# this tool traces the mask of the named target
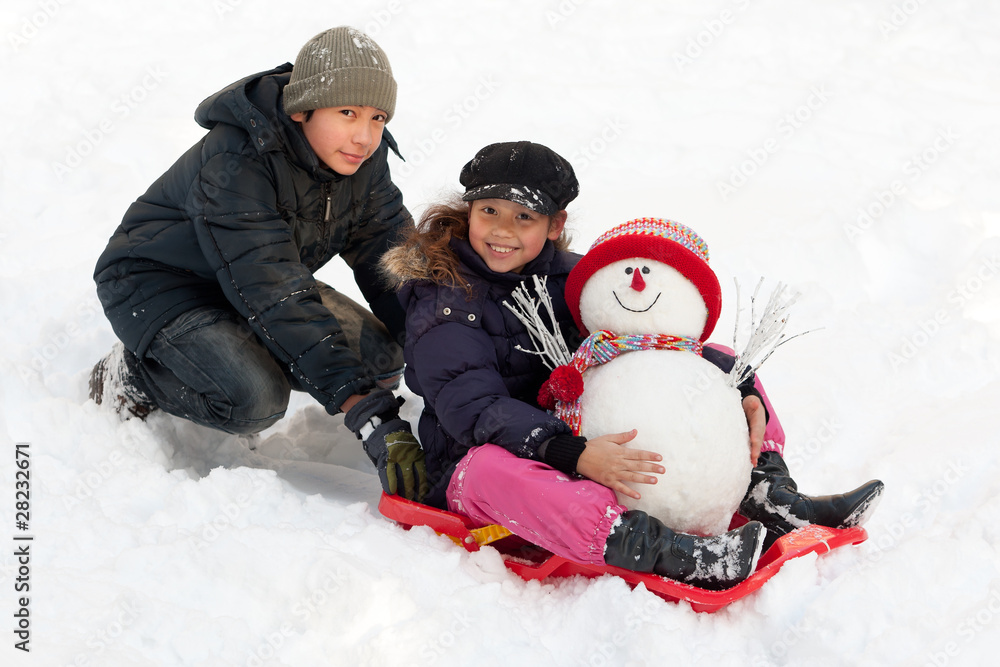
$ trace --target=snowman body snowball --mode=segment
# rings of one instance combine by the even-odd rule
[[[637,485],[641,500],[619,495],[619,502],[630,509],[644,510],[678,532],[706,535],[725,533],[749,485],[751,468],[748,430],[739,391],[729,384],[725,373],[701,356],[702,344],[715,326],[721,305],[721,291],[716,277],[708,265],[708,250],[701,238],[689,228],[668,220],[640,219],[616,227],[599,238],[570,275],[566,290],[567,301],[582,331],[592,332],[588,350],[575,356],[598,361],[578,363],[584,390],[575,402],[559,402],[557,412],[585,438],[637,429],[637,437],[624,446],[661,453],[666,471],[655,485]]]

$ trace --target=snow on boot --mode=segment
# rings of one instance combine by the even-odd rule
[[[760,521],[765,525],[771,542],[781,536],[806,525],[813,524],[836,528],[854,527],[864,524],[876,508],[885,486],[880,480],[872,480],[854,490],[844,494],[813,497],[798,492],[796,482],[791,478],[786,464],[777,452],[769,451],[761,454],[757,465],[752,471],[751,482],[746,495],[740,506],[739,513],[749,520]]]
[[[710,590],[719,590],[731,587],[745,580],[755,569],[762,547],[765,530],[759,522],[751,522],[719,536],[701,537],[674,532],[657,519],[639,510],[630,510],[623,513],[607,539],[604,553],[606,564],[638,572],[648,572]]]
[[[109,354],[97,362],[92,370],[89,383],[89,396],[99,405],[111,405],[123,419],[129,419],[134,416],[143,421],[157,407],[149,396],[141,389],[137,387],[135,368],[139,362],[135,355],[125,349],[123,343],[117,342]]]

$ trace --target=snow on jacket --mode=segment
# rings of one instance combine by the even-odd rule
[[[427,280],[425,261],[419,253],[398,248],[388,253],[382,262],[388,274],[403,284],[399,297],[406,310],[405,379],[407,387],[424,398],[424,409],[419,422],[418,432],[433,488],[427,503],[444,508],[446,487],[456,465],[471,447],[489,443],[501,446],[523,458],[538,458],[538,447],[552,436],[571,433],[567,424],[537,406],[537,392],[550,373],[539,357],[516,349],[518,345],[532,350],[533,344],[523,324],[501,303],[505,300],[512,303],[511,292],[533,274],[546,276],[560,327],[572,350],[579,344],[579,336],[563,296],[566,278],[580,256],[556,249],[549,240],[539,256],[518,273],[496,273],[491,271],[465,240],[452,240],[451,247],[457,253],[473,295],[470,300],[465,289],[438,285]]]
[[[331,413],[351,394],[367,391],[375,385],[357,356],[348,347],[338,322],[321,301],[313,273],[338,253],[354,271],[355,279],[374,314],[382,320],[399,341],[404,317],[394,293],[381,280],[377,266],[379,258],[413,222],[390,175],[386,156],[390,147],[399,154],[388,131],[378,149],[352,176],[342,176],[323,166],[298,126],[282,109],[282,91],[290,77],[290,63],[270,71],[250,76],[209,97],[196,109],[195,120],[209,131],[131,206],[98,262],[95,273],[99,297],[116,334],[132,352],[142,356],[156,333],[171,320],[197,306],[209,305],[235,308],[275,357],[290,370]]]

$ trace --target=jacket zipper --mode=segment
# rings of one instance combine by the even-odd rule
[[[323,188],[326,200],[325,209],[321,230],[320,241],[318,246],[320,263],[329,259],[327,256],[329,250],[331,231],[332,205],[332,191],[329,184],[325,184]]]

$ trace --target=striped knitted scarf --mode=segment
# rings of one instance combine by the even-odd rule
[[[639,350],[672,350],[689,351],[702,356],[703,345],[698,339],[660,334],[656,335],[633,335],[617,336],[608,330],[599,330],[590,335],[581,345],[569,363],[556,368],[539,392],[539,404],[544,408],[554,410],[556,415],[570,426],[575,435],[579,435],[581,427],[581,397],[583,390],[583,372],[589,368],[609,362],[622,353]]]

